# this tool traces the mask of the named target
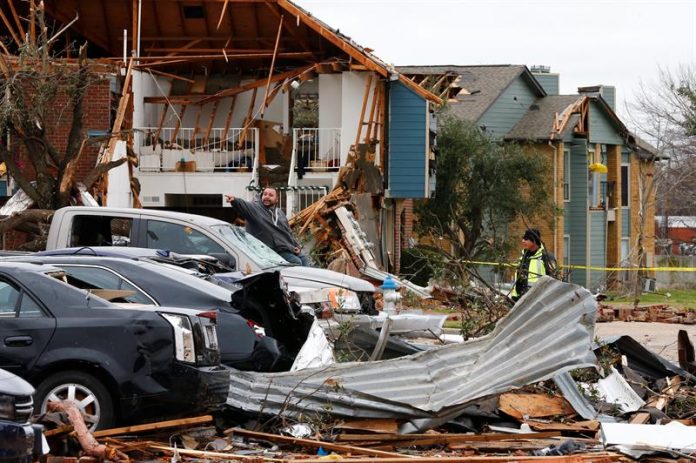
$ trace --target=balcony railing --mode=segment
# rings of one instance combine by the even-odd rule
[[[294,151],[296,155],[295,165],[300,169],[311,172],[316,171],[338,170],[341,163],[341,129],[331,128],[303,128],[301,129],[293,129],[293,135]]]
[[[239,128],[214,128],[210,130],[189,128],[165,128],[144,127],[135,129],[134,148],[139,160],[139,171],[144,172],[188,171],[203,172],[251,172],[254,167],[258,153],[258,130],[254,128],[243,129]]]

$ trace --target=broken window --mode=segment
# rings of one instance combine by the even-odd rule
[[[149,305],[155,302],[123,277],[110,270],[104,268],[89,266],[81,266],[61,265],[67,275],[68,283],[80,289],[93,290],[110,290],[123,291],[115,297],[110,297],[106,299],[116,302],[124,302],[145,304]],[[95,292],[95,294],[103,298],[103,293]]]
[[[128,218],[103,216],[83,215],[85,216],[76,216],[73,222],[70,245],[74,247],[89,246],[127,246],[131,240],[132,224],[132,219]]]
[[[182,254],[224,254],[225,250],[217,243],[202,233],[188,226],[166,222],[153,220],[147,220],[147,247],[154,249],[166,249],[170,251]]]

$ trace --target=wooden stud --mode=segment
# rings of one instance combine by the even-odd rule
[[[11,35],[19,47],[20,45],[21,47],[22,42],[16,33],[9,20],[5,15],[2,8],[0,8],[0,17]]]
[[[233,113],[236,101],[237,96],[235,94],[232,98],[231,105],[226,118],[224,130],[223,134],[221,138],[221,139],[226,141],[228,133],[231,123],[233,117]]]
[[[207,424],[213,422],[213,418],[210,414],[198,417],[172,420],[117,428],[106,429],[93,432],[93,436],[96,438],[101,438],[113,436],[137,434],[137,433],[148,432],[177,427]]]
[[[207,146],[209,142],[210,133],[211,133],[216,115],[216,114],[220,100],[215,100],[213,104],[213,106],[211,114],[209,118],[208,124],[206,132],[204,139],[204,145]]]
[[[354,146],[357,153],[360,138],[362,133],[362,128],[366,110],[367,102],[369,97],[372,84],[373,75],[369,74],[366,84],[365,89],[364,96],[362,104],[360,118]]]
[[[285,16],[281,15],[279,22],[275,45],[274,48],[269,73],[268,80],[266,84],[264,95],[264,100],[263,104],[261,108],[260,116],[262,119],[266,108],[268,104],[268,99],[272,76],[279,45],[282,29],[284,17]]]
[[[181,127],[181,124],[185,114],[188,107],[188,105],[184,104],[182,104],[180,113],[175,123],[175,126],[170,139],[170,144],[173,144],[172,145],[176,142],[176,138]]]
[[[224,0],[224,1],[220,17],[219,18],[216,28],[218,31],[225,16],[225,15],[229,0]]]
[[[8,0],[8,3],[14,20],[17,27],[17,29],[21,37],[24,38],[26,34],[16,10],[14,4],[14,0]]]
[[[371,140],[371,135],[373,128],[373,123],[378,100],[379,96],[380,88],[379,81],[376,81],[372,97],[370,113],[368,118],[366,136],[365,143],[369,145]]]

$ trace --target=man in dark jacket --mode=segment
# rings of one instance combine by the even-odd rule
[[[511,300],[516,301],[542,276],[547,275],[544,259],[545,249],[541,241],[540,233],[538,229],[531,228],[526,230],[522,238],[522,246],[523,250],[519,260],[515,276],[514,284],[511,294]]]
[[[266,187],[263,191],[260,201],[249,202],[231,195],[225,195],[226,200],[238,215],[246,221],[246,230],[291,263],[299,265],[310,266],[309,258],[301,252],[301,247],[294,237],[285,214],[278,206],[278,191],[272,187]]]

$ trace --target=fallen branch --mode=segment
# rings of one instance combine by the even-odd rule
[[[55,412],[62,412],[66,414],[73,428],[79,442],[86,455],[98,458],[114,461],[122,461],[129,462],[130,460],[126,455],[119,451],[103,444],[99,444],[91,433],[90,433],[84,420],[81,412],[76,405],[69,401],[51,402],[49,401],[47,407],[48,411]]]

